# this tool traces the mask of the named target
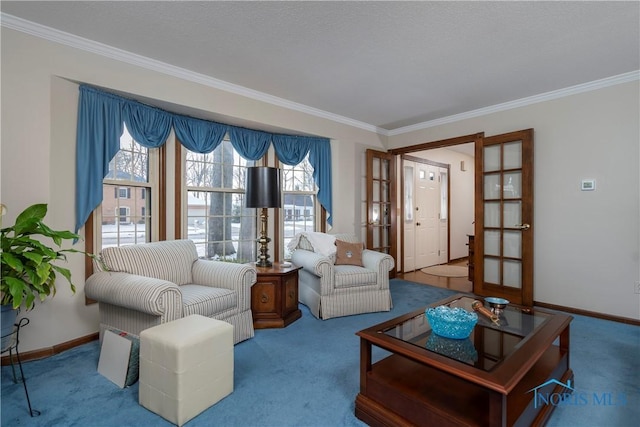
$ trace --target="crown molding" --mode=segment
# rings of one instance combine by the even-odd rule
[[[4,13],[0,13],[1,26],[61,44],[150,70],[242,96],[259,101],[322,118],[379,134],[387,131],[376,126],[288,100],[188,70],[101,43],[45,26]]]
[[[157,72],[252,99],[376,133],[382,136],[394,136],[481,116],[586,92],[633,81],[640,80],[640,70],[630,72],[549,92],[445,117],[412,125],[389,130],[363,122],[291,101],[175,66],[81,37],[0,12],[0,22],[1,26],[51,41]]]
[[[573,95],[633,81],[640,80],[640,70],[634,71],[598,80],[565,88],[507,102],[462,113],[412,125],[394,129],[388,132],[388,136],[394,136],[463,120],[530,105]]]

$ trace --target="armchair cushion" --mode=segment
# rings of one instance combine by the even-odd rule
[[[376,285],[378,278],[377,271],[367,269],[360,266],[350,265],[336,265],[335,270],[335,278],[334,285],[336,289],[353,287],[357,286]]]
[[[197,285],[190,284],[179,287],[182,292],[183,312],[184,317],[194,314],[199,314],[207,317],[211,317],[215,315],[234,308],[238,305],[238,293],[228,289]]]
[[[348,265],[363,266],[362,259],[362,253],[364,249],[364,243],[351,243],[336,239],[335,243],[336,247],[336,256],[335,265]]]
[[[141,244],[118,247],[109,247],[102,250],[101,257],[106,267],[113,272],[122,272],[159,279],[181,285],[192,282],[192,265],[198,258],[197,250],[191,241],[185,240],[178,240],[174,241],[164,241],[161,245],[155,244]]]

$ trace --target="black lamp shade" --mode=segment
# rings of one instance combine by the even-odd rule
[[[281,187],[282,189],[281,173],[280,169],[271,167],[247,167],[245,202],[246,208],[278,208],[282,206]]]

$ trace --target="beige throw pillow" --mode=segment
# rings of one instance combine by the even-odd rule
[[[351,243],[339,240],[336,240],[335,243],[337,248],[335,265],[352,265],[363,266],[362,261],[362,255],[364,247],[364,243]]]

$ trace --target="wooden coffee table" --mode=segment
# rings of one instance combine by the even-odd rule
[[[485,426],[544,425],[554,409],[553,405],[534,401],[534,396],[549,393],[571,393],[563,385],[573,381],[573,371],[569,368],[570,324],[572,317],[539,309],[529,309],[510,305],[501,314],[500,325],[496,326],[481,315],[470,337],[465,340],[451,340],[433,334],[423,308],[358,332],[361,341],[360,352],[360,392],[356,398],[355,415],[371,426],[410,425],[465,426]],[[472,312],[471,303],[480,297],[459,294],[430,306],[445,305],[464,308]],[[374,362],[373,358],[381,354],[377,349],[372,357],[372,345],[388,351],[385,357]]]

